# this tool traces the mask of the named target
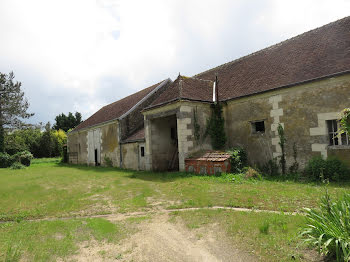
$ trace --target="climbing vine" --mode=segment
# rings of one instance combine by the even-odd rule
[[[212,106],[212,112],[211,116],[207,121],[207,128],[206,132],[210,137],[212,146],[215,150],[224,148],[226,143],[226,136],[224,128],[224,118],[222,112],[222,108],[221,104],[217,103],[213,105]]]
[[[350,134],[350,108],[347,108],[342,111],[342,115],[340,121],[341,129],[341,133],[345,133]]]
[[[200,130],[200,125],[198,124],[197,113],[197,107],[193,110],[194,126],[194,136],[195,140],[197,143],[198,145],[200,142],[201,135]]]
[[[282,125],[280,123],[278,126],[278,133],[280,141],[279,144],[281,148],[282,153],[280,158],[280,162],[282,171],[283,176],[284,175],[286,171],[286,164],[285,151],[285,147],[286,139],[284,133],[284,129]]]

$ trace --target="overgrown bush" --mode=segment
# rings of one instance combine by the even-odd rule
[[[266,175],[270,176],[275,177],[280,175],[279,170],[279,166],[276,158],[270,160],[263,165],[260,169],[264,175]]]
[[[307,225],[302,232],[302,236],[306,238],[306,242],[319,249],[319,252],[332,258],[336,258],[337,261],[350,261],[350,194],[345,194],[342,199],[335,202],[331,201],[328,192],[322,199],[320,209],[306,209],[307,215]]]
[[[22,151],[24,152],[19,152],[12,156],[14,162],[18,162],[26,166],[30,166],[31,162],[32,158],[33,160],[33,155],[28,151]]]
[[[335,157],[328,157],[326,160],[321,157],[313,157],[308,163],[305,169],[305,172],[308,177],[313,180],[321,180],[327,179],[333,181],[348,180],[350,177],[350,171],[344,163]]]
[[[231,164],[231,172],[235,173],[239,173],[242,172],[243,168],[247,166],[247,156],[246,151],[242,148],[238,147],[233,149],[228,151],[228,152],[231,156],[230,162]]]
[[[111,159],[112,158],[110,158],[106,156],[104,157],[105,165],[108,167],[113,167],[113,163]]]
[[[19,162],[15,162],[9,167],[12,169],[23,169],[26,167],[24,165]]]
[[[13,158],[7,153],[1,153],[0,151],[0,168],[6,168],[12,165],[13,161]]]
[[[245,178],[248,179],[252,178],[257,179],[262,179],[262,177],[260,173],[255,169],[251,167],[246,167],[244,171],[245,171]]]

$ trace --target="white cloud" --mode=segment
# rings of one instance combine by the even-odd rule
[[[174,79],[179,71],[186,75],[191,75],[311,29],[346,16],[350,6],[350,2],[346,0],[298,0],[290,1],[268,0],[264,1],[224,0],[150,0],[146,1],[136,0],[2,0],[0,4],[0,29],[1,33],[0,46],[0,71],[5,72],[12,70],[22,82],[36,115],[33,121],[53,121],[54,116],[60,113],[77,110],[86,118],[104,104],[115,100],[170,76]]]

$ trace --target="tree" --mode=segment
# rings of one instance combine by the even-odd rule
[[[8,75],[6,74],[0,73],[0,152],[4,152],[4,138],[5,128],[19,128],[26,124],[22,120],[30,117],[35,114],[27,113],[29,105],[28,100],[24,97],[24,93],[21,89],[21,83],[17,81],[13,82],[15,77],[12,71]]]
[[[54,152],[55,148],[55,141],[52,132],[50,122],[48,122],[45,127],[45,130],[42,135],[40,139],[40,144],[41,152],[40,157],[50,157],[55,156]]]
[[[70,129],[74,128],[82,122],[82,118],[81,113],[77,112],[73,115],[70,111],[67,116],[63,113],[57,116],[56,116],[55,120],[56,122],[53,127],[53,129],[57,130],[61,129],[65,131],[66,132]]]

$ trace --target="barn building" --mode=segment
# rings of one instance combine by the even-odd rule
[[[281,155],[277,128],[279,124],[283,125],[287,141],[286,148],[287,167],[294,162],[293,155],[297,152],[297,160],[302,168],[313,155],[329,156],[334,154],[350,164],[350,140],[345,133],[340,137],[336,136],[339,125],[338,120],[343,109],[350,106],[350,16],[248,55],[191,77],[179,76],[174,81],[167,79],[102,108],[74,129],[68,136],[69,163],[99,165],[110,165],[137,170],[185,170],[185,160],[198,151],[211,149],[209,138],[204,136],[207,120],[210,116],[213,104],[219,101],[222,105],[227,139],[226,148],[238,146],[245,148],[252,164],[262,164]]]

